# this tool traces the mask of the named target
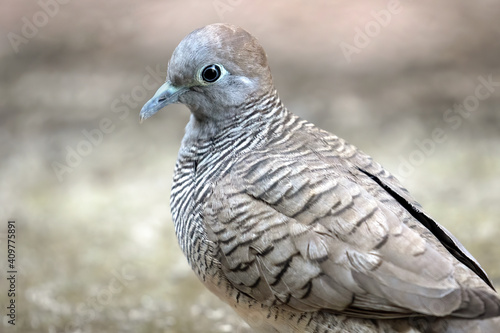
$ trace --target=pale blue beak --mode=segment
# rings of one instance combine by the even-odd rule
[[[170,82],[166,82],[157,90],[155,94],[142,108],[140,112],[140,122],[150,117],[164,107],[170,104],[177,103],[178,101],[178,96],[185,91],[185,87],[177,87],[173,86]]]

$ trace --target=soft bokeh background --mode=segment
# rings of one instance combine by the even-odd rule
[[[138,111],[161,83],[165,67],[174,47],[187,33],[206,24],[223,21],[241,25],[255,35],[267,50],[276,86],[288,108],[357,145],[399,176],[428,212],[455,234],[486,269],[496,286],[500,286],[500,139],[500,3],[495,0],[396,1],[396,11],[389,1],[257,1],[235,0],[199,1],[90,1],[46,0],[27,2],[3,1],[0,16],[0,264],[0,287],[0,332],[245,332],[247,327],[224,305],[202,287],[188,267],[175,239],[168,203],[173,167],[189,112],[184,106],[171,106],[139,126]],[[17,220],[17,326],[6,325],[6,231],[8,218]],[[476,89],[486,94],[479,77],[495,82],[488,97],[474,105]],[[452,109],[464,101],[473,104],[466,118]],[[345,56],[340,45],[360,46],[349,58]],[[430,142],[435,129],[447,135],[444,140]],[[370,37],[355,37],[367,29]]]

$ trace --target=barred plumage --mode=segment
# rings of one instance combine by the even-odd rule
[[[188,105],[192,113],[176,164],[170,203],[177,236],[181,247],[194,271],[209,289],[229,304],[259,332],[493,332],[500,329],[499,317],[500,300],[483,270],[475,260],[452,235],[428,216],[394,177],[370,157],[343,140],[294,115],[283,106],[273,86],[264,51],[253,37],[242,29],[230,25],[216,24],[197,30],[184,39],[174,52],[169,66],[167,82],[143,108],[140,118],[147,118],[167,104],[178,102]],[[203,69],[208,66],[215,77],[203,78]]]

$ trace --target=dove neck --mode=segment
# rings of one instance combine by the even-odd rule
[[[232,110],[228,110],[228,117],[221,119],[200,118],[192,114],[189,122],[186,128],[186,132],[182,144],[186,146],[197,145],[204,142],[221,142],[233,139],[241,140],[247,137],[251,137],[255,140],[264,140],[276,135],[278,130],[283,129],[283,124],[291,115],[282,103],[275,89],[273,89],[262,95],[257,98],[250,98],[243,104]]]

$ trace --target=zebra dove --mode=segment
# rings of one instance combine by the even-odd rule
[[[141,120],[148,118],[168,104],[183,103],[192,111],[176,162],[170,202],[175,229],[180,246],[193,270],[206,287],[227,303],[258,332],[499,332],[500,299],[480,265],[453,235],[431,218],[392,175],[370,157],[342,139],[321,129],[288,111],[281,102],[273,85],[266,54],[256,39],[242,28],[226,24],[213,24],[194,31],[182,40],[173,53],[168,66],[167,80],[140,111]]]

